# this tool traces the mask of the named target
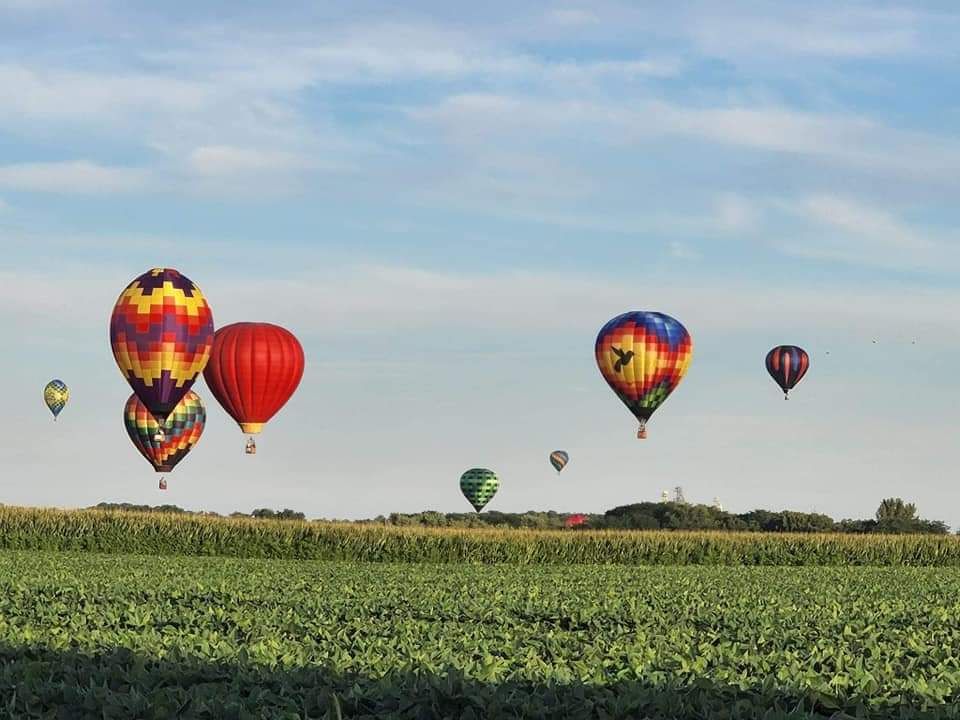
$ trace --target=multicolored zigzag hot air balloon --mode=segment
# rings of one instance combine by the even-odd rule
[[[464,472],[460,479],[460,487],[463,494],[478,513],[487,505],[497,491],[500,485],[500,480],[493,471],[481,468],[474,468]]]
[[[188,391],[164,422],[162,440],[157,439],[159,424],[153,415],[135,394],[131,395],[124,407],[123,419],[127,433],[136,448],[158,473],[170,472],[190,451],[197,443],[204,429],[206,416],[205,408],[199,396],[192,391]]]
[[[558,450],[551,453],[549,457],[550,462],[558,474],[562,471],[569,461],[569,455],[564,451]]]
[[[599,332],[595,346],[596,360],[602,375],[612,389],[639,421],[638,439],[646,438],[646,423],[655,411],[677,386],[687,371],[692,357],[692,338],[682,324],[670,316],[657,312],[635,311],[622,314],[610,320]]]
[[[176,270],[156,267],[133,280],[121,294],[113,310],[110,325],[110,339],[116,362],[137,396],[161,425],[190,389],[196,378],[206,365],[213,342],[214,330],[211,309],[197,286]]]
[[[242,431],[251,435],[261,432],[264,425],[285,405],[300,383],[304,370],[305,361],[302,347],[294,335],[284,328],[268,323],[241,322],[222,327],[216,332],[209,362],[204,371],[204,378],[211,392],[225,410],[239,425]],[[252,437],[247,440],[247,454],[255,453],[255,444]]]
[[[809,356],[802,348],[790,345],[776,346],[768,352],[765,361],[766,370],[784,392],[784,398],[788,399],[788,392],[795,387],[805,375],[809,367]]]
[[[69,400],[69,390],[65,383],[58,379],[53,379],[45,386],[43,396],[46,405],[53,415],[55,421]]]

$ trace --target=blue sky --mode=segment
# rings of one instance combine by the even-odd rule
[[[719,497],[729,509],[790,508],[864,517],[888,494],[912,498],[924,514],[960,525],[955,408],[960,382],[953,371],[960,292],[956,199],[960,190],[959,12],[953,3],[671,3],[484,3],[471,8],[449,3],[178,3],[0,0],[0,332],[9,340],[0,359],[9,403],[0,420],[3,503],[69,506],[124,500],[229,510],[288,505],[319,517],[364,517],[397,510],[465,510],[455,482],[464,468],[480,465],[498,470],[504,483],[490,509],[600,511],[682,484],[693,501]],[[309,364],[299,393],[265,431],[256,458],[242,456],[242,436],[205,390],[210,425],[195,452],[173,473],[165,496],[121,429],[120,412],[129,391],[110,356],[106,325],[115,297],[134,276],[159,265],[179,268],[208,294],[217,324],[253,319],[281,323],[302,338]],[[689,376],[654,418],[646,444],[633,440],[634,422],[601,380],[591,355],[595,333],[608,318],[629,309],[659,310],[679,318],[695,337]],[[812,370],[787,405],[762,369],[765,351],[777,343],[799,343],[811,352]],[[40,404],[40,388],[54,375],[70,384],[74,398],[55,427]],[[562,446],[572,461],[558,482],[546,454]]]

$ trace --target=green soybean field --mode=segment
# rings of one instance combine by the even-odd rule
[[[794,567],[447,564],[145,556],[8,551],[0,552],[0,717],[21,718],[786,718],[960,718],[960,569],[911,567]]]

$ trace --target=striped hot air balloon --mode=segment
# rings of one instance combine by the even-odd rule
[[[550,462],[558,474],[562,471],[569,461],[569,454],[561,450],[556,450],[551,453],[549,457]]]
[[[795,387],[805,375],[809,367],[809,357],[806,351],[799,347],[791,345],[776,346],[768,352],[765,361],[766,370],[784,392],[784,398],[788,399],[788,392]]]

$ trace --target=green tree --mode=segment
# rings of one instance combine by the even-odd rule
[[[878,523],[883,523],[886,521],[913,521],[917,519],[917,509],[913,503],[906,503],[900,498],[887,498],[882,501],[876,512],[875,516]]]

